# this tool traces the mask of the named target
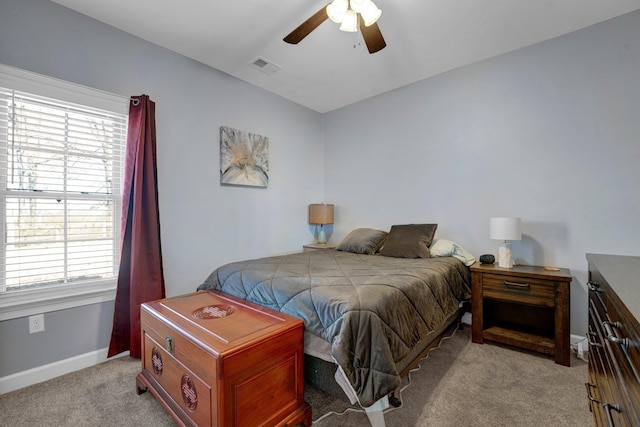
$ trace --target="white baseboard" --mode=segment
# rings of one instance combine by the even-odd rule
[[[572,334],[570,336],[570,345],[573,346],[577,345],[578,341],[579,342],[587,340],[585,336],[581,336]]]
[[[107,358],[108,348],[104,348],[95,351],[83,354],[13,374],[4,377],[0,377],[0,395],[6,393],[35,384],[69,373],[92,366],[96,365],[105,361],[129,355],[128,351],[115,356],[111,358]]]

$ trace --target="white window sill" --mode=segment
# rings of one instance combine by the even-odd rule
[[[49,287],[49,288],[10,292],[0,294],[0,321],[8,320],[32,315],[114,300],[116,291],[116,279],[97,282]]]

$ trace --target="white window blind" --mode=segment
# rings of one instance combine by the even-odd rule
[[[0,293],[112,279],[117,276],[119,250],[122,170],[127,118],[125,114],[103,110],[31,94],[0,86],[0,195],[2,206],[0,211],[2,247],[0,251]]]

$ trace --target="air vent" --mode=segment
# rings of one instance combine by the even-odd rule
[[[268,75],[271,75],[280,70],[281,68],[280,66],[265,58],[261,57],[257,57],[248,64],[254,68],[255,68]]]

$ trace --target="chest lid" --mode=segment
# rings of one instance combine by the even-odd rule
[[[259,341],[270,335],[276,335],[290,329],[298,327],[302,330],[302,321],[297,319],[220,292],[209,290],[155,301],[143,304],[141,309],[159,319],[177,332],[187,337],[204,348],[217,354],[234,351]]]

